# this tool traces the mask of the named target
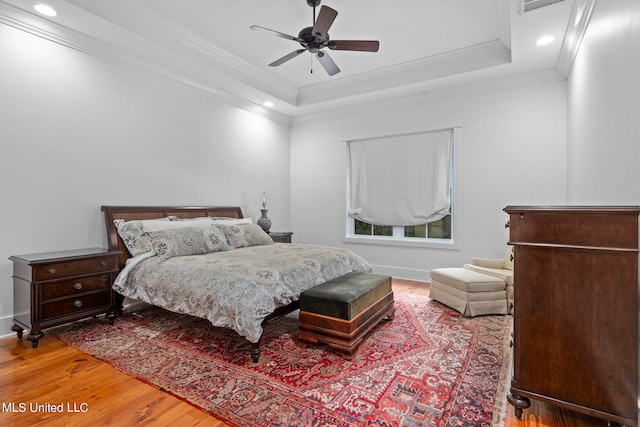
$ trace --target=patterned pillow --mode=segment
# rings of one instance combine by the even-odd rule
[[[204,233],[201,228],[193,227],[185,227],[187,228],[170,229],[150,232],[149,235],[151,239],[151,246],[160,259],[167,259],[172,257],[202,254],[207,253],[207,246]]]
[[[204,235],[206,248],[208,253],[222,251],[230,250],[227,239],[224,233],[220,228],[214,226],[204,231]]]
[[[259,226],[255,224],[243,224],[225,225],[219,224],[218,226],[223,230],[229,245],[232,248],[238,248],[251,246],[268,245],[272,244],[273,242],[272,238]]]
[[[172,223],[172,226],[163,229],[174,228],[194,227],[203,230],[208,252],[224,251],[229,249],[228,243],[224,234],[216,225],[216,220],[212,217],[198,217],[194,218],[190,218],[178,219]]]
[[[140,220],[126,221],[121,219],[117,219],[113,221],[118,233],[129,252],[133,256],[150,251],[151,249],[150,240],[147,234],[148,228],[154,228],[168,225],[168,222],[172,221],[175,217],[165,217],[167,218],[162,218],[147,220]]]

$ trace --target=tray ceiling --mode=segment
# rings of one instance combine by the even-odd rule
[[[298,43],[266,33],[250,30],[250,25],[258,25],[293,35],[312,23],[313,9],[303,0],[134,0],[46,0],[59,14],[49,18],[38,15],[32,8],[36,1],[20,0],[0,0],[0,21],[96,56],[137,68],[261,114],[286,120],[296,117],[357,105],[431,93],[506,79],[511,81],[544,79],[563,78],[570,67],[574,46],[586,26],[594,0],[568,0],[527,13],[521,13],[521,0],[405,0],[398,2],[375,0],[326,0],[321,3],[337,10],[338,15],[329,32],[333,39],[367,39],[380,41],[380,52],[329,51],[342,72],[329,77],[314,57],[307,52],[278,67],[269,67],[268,63],[301,47]],[[539,48],[534,42],[545,33],[555,36],[555,43]],[[261,105],[268,99],[275,105],[267,110]]]

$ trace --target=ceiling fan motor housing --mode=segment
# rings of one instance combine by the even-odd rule
[[[321,0],[307,0],[307,4],[311,7],[317,7],[321,2]]]
[[[299,42],[301,46],[308,49],[312,53],[316,53],[321,49],[327,47],[330,40],[328,33],[324,38],[319,35],[314,35],[312,32],[314,27],[305,27],[299,32],[298,37],[303,42]]]

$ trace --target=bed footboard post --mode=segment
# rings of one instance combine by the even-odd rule
[[[258,363],[260,355],[260,341],[256,342],[258,343],[251,343],[251,348],[250,352],[253,363]]]

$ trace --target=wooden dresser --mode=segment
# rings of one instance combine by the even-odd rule
[[[513,375],[508,399],[515,407],[516,416],[522,417],[522,410],[530,406],[530,397],[608,420],[611,424],[638,425],[638,220],[640,206],[567,207],[557,206],[509,206],[504,209],[509,215],[510,244],[514,246],[514,324]]]
[[[43,335],[42,329],[88,317],[110,312],[111,320],[115,315],[115,294],[111,287],[118,271],[118,258],[122,252],[96,248],[11,256],[13,263],[14,316],[12,329],[21,339],[25,328],[30,330],[26,338],[31,341],[33,348],[37,347],[38,341]]]

